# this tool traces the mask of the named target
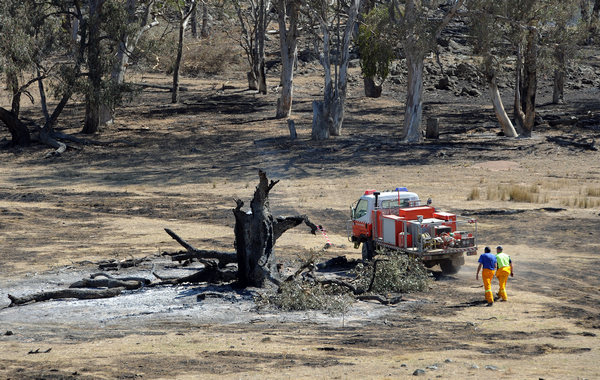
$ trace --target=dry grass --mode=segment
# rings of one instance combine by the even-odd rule
[[[473,188],[467,198],[468,201],[476,200],[480,199],[480,192],[479,188]]]
[[[500,184],[495,187],[493,186],[488,186],[487,191],[487,200],[495,200],[519,202],[534,203],[543,203],[547,202],[547,196],[540,194],[540,189],[537,184],[531,185],[509,184]]]
[[[585,189],[585,194],[589,197],[600,197],[600,187],[589,187]]]
[[[510,183],[508,184],[489,185],[485,190],[485,199],[492,201],[505,201],[529,203],[542,204],[546,204],[552,202],[568,207],[583,208],[595,208],[600,207],[600,199],[594,199],[600,197],[600,187],[580,187],[566,180],[561,180],[557,181],[542,181],[531,185]],[[482,191],[479,187],[473,187],[467,197],[467,201],[483,199]]]

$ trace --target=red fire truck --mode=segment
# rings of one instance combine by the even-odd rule
[[[387,248],[421,258],[428,268],[439,264],[443,273],[449,274],[456,273],[464,263],[464,255],[477,255],[477,220],[468,218],[464,218],[455,214],[436,210],[429,199],[424,206],[416,193],[410,192],[404,187],[399,187],[394,190],[381,192],[374,190],[368,190],[352,205],[349,238],[357,249],[362,244],[362,260],[371,260],[379,248]]]

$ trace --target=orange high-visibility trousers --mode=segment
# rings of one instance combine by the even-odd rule
[[[511,266],[506,266],[497,270],[496,277],[498,278],[499,282],[499,289],[498,296],[502,298],[502,300],[507,301],[506,286],[507,280],[511,272],[510,267]]]
[[[494,270],[492,270],[484,268],[482,273],[482,277],[485,291],[485,295],[486,301],[490,304],[494,302],[494,299],[491,287],[491,283],[494,276]]]

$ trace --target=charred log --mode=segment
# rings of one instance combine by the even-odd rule
[[[9,307],[35,302],[41,302],[56,299],[66,299],[70,298],[81,299],[92,299],[109,298],[117,296],[125,289],[121,288],[112,288],[110,289],[66,289],[54,291],[42,292],[20,297],[13,296],[9,294],[8,296],[11,301]]]

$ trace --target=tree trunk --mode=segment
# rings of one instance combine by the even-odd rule
[[[553,101],[554,104],[563,104],[564,100],[564,87],[566,76],[566,58],[565,47],[562,43],[558,43],[554,51],[554,55],[556,67],[554,71]]]
[[[12,143],[14,145],[23,146],[28,146],[31,142],[31,137],[28,129],[12,112],[0,107],[0,119],[7,127],[11,135]]]
[[[524,134],[525,115],[522,109],[522,104],[521,97],[523,82],[523,65],[522,48],[522,44],[517,45],[516,67],[515,74],[514,105],[513,114],[514,112],[515,125],[514,125],[518,135]]]
[[[382,84],[378,85],[376,84],[374,79],[369,77],[365,77],[364,79],[363,77],[365,96],[367,97],[374,98],[378,98],[381,96],[382,92]]]
[[[281,60],[282,58],[281,84],[282,88],[280,97],[278,100],[276,118],[282,118],[289,117],[291,113],[293,94],[293,83],[294,67],[297,57],[297,46],[298,30],[297,26],[298,18],[298,5],[295,0],[288,1],[284,0],[278,0],[278,17],[279,25]],[[286,28],[286,16],[289,17],[289,29]]]
[[[267,94],[265,58],[265,43],[267,16],[269,1],[265,5],[265,0],[259,0],[259,6],[258,25],[256,29],[255,39],[257,48],[257,58],[255,70],[255,73],[258,85],[258,92],[261,94]]]
[[[312,102],[313,113],[311,139],[317,141],[325,140],[329,139],[330,135],[329,133],[328,114],[325,113],[324,105],[324,101],[321,100]]]
[[[280,181],[268,181],[266,173],[259,169],[259,182],[250,205],[250,210],[246,212],[241,210],[244,204],[242,200],[236,199],[236,208],[232,210],[236,220],[234,230],[236,251],[238,266],[238,285],[245,287],[249,286],[264,287],[268,282],[279,283],[279,275],[277,271],[274,252],[274,246],[278,238],[287,230],[304,223],[311,228],[311,233],[314,234],[320,227],[314,224],[304,215],[289,217],[279,217],[274,219],[270,211],[269,200],[269,191]]]
[[[405,113],[404,128],[402,134],[402,140],[409,143],[418,143],[422,141],[421,125],[422,115],[422,102],[423,80],[424,58],[415,50],[406,51],[406,57],[408,69],[407,81],[408,81],[406,106]]]
[[[494,110],[499,123],[505,136],[510,137],[518,137],[517,133],[510,119],[507,114],[503,104],[499,90],[494,76],[492,79],[488,81],[492,101]]]
[[[132,35],[125,33],[121,36],[117,49],[116,59],[111,72],[111,82],[112,86],[117,87],[123,85],[125,72],[129,61],[130,56],[134,51],[140,38],[144,32],[159,24],[156,19],[150,22],[151,10],[154,0],[147,2],[141,17],[136,14],[137,8],[137,0],[127,0],[127,4],[128,20],[129,24],[138,23],[140,28]],[[100,125],[109,124],[114,121],[114,104],[105,104],[101,106],[100,117]]]
[[[197,9],[195,7],[191,14],[191,34],[194,39],[197,39],[198,37],[197,24],[198,26]]]
[[[183,53],[184,38],[185,32],[186,22],[181,19],[179,27],[179,35],[177,49],[176,59],[174,64],[173,73],[172,96],[171,103],[178,103],[180,98],[179,91],[179,79],[180,69]]]
[[[498,88],[496,74],[493,65],[493,60],[491,55],[486,55],[484,62],[484,67],[486,80],[489,86],[490,94],[495,114],[505,136],[510,137],[517,137],[518,135],[509,117],[508,116],[502,101],[501,95]]]
[[[340,25],[339,18],[336,27],[338,46],[337,58],[334,65],[335,75],[332,81],[330,55],[331,49],[330,38],[331,34],[327,20],[321,19],[321,27],[323,35],[323,51],[320,56],[320,62],[324,69],[325,86],[324,91],[324,100],[321,102],[313,102],[313,122],[312,139],[317,140],[325,139],[331,136],[340,136],[344,118],[344,109],[346,97],[347,85],[347,76],[349,57],[350,40],[353,34],[354,25],[357,17],[360,4],[360,0],[352,0],[348,9],[346,22],[343,33],[340,37]],[[327,125],[330,131],[326,134],[323,129]]]
[[[274,181],[269,182],[265,172],[259,170],[259,184],[256,189],[248,213],[240,210],[244,203],[240,200],[236,200],[237,206],[233,211],[236,221],[234,229],[235,237],[235,244],[238,262],[238,280],[240,285],[244,287],[249,286],[263,287],[270,278],[276,274],[275,261],[273,250],[275,241],[273,227],[273,217],[270,212],[268,195],[273,186],[278,182]]]
[[[20,108],[21,92],[19,89],[19,81],[17,76],[15,72],[12,71],[6,75],[7,82],[7,86],[11,93],[11,111],[15,117],[19,118]]]
[[[595,39],[597,37],[598,31],[598,24],[600,21],[600,0],[595,0],[591,16],[590,23],[590,31],[589,35],[591,39]]]
[[[528,31],[527,41],[524,64],[524,74],[522,92],[522,105],[525,115],[523,127],[524,127],[523,136],[530,137],[535,123],[535,103],[537,87],[537,53],[538,47],[537,43],[538,39],[537,30],[531,27]]]
[[[203,4],[202,11],[202,17],[201,36],[204,38],[208,37],[210,33],[209,29],[210,29],[208,24],[209,18],[208,10],[208,6],[205,1]]]
[[[439,139],[439,119],[437,118],[429,118],[427,119],[426,132],[426,138],[429,139]]]
[[[82,133],[87,134],[91,134],[95,133],[99,130],[100,122],[100,109],[102,101],[102,67],[100,59],[100,41],[101,37],[100,33],[101,13],[104,0],[89,0],[89,8],[90,18],[88,30],[88,78],[89,88],[86,95],[86,107],[85,122]]]

